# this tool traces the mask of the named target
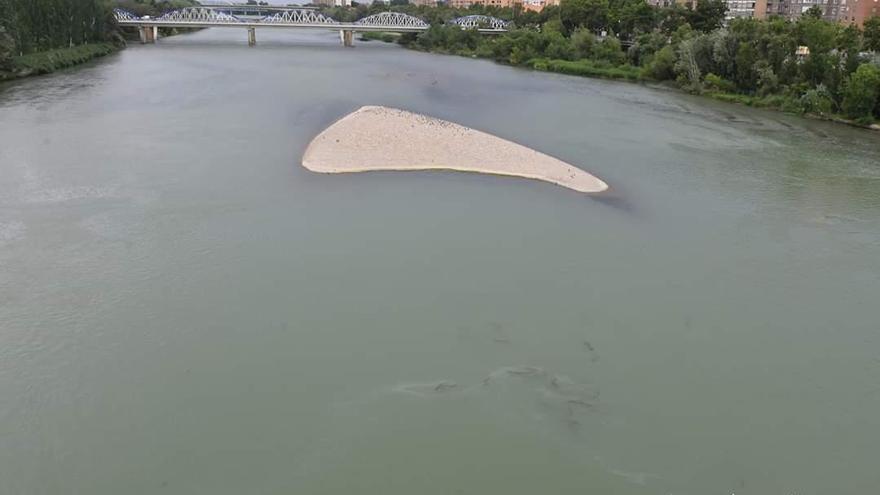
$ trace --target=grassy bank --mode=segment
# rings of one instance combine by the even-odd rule
[[[835,112],[828,98],[814,90],[799,96],[787,94],[773,94],[762,96],[738,93],[714,85],[708,85],[698,91],[686,91],[678,86],[652,77],[647,67],[638,67],[627,64],[617,65],[605,60],[580,59],[576,60],[533,58],[515,65],[535,70],[576,76],[658,84],[679,91],[706,97],[719,101],[757,108],[769,109],[816,119],[831,121],[856,127],[880,131],[880,125],[874,123],[869,119],[857,120],[848,118],[840,112]],[[489,58],[507,64],[506,60],[493,57],[491,52],[463,48],[451,49],[440,47],[425,50],[421,45],[403,43],[407,48],[439,54],[464,56],[470,58]],[[708,79],[713,81],[711,73]]]
[[[0,80],[17,78],[50,73],[65,68],[80,64],[101,56],[105,56],[118,50],[118,46],[108,43],[92,43],[72,47],[39,52],[13,58],[11,70],[4,72],[0,71]]]
[[[527,65],[536,70],[588,77],[593,77],[634,81],[641,79],[642,72],[639,68],[627,65],[615,66],[599,61],[594,61],[585,59],[576,61],[562,60],[532,59]]]

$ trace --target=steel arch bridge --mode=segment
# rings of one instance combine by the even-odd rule
[[[335,20],[314,10],[308,9],[291,9],[276,13],[262,18],[259,22],[262,24],[289,24],[293,25],[306,24],[314,24],[318,25],[333,24],[337,23]]]
[[[469,15],[449,20],[449,24],[457,25],[465,29],[472,29],[500,31],[507,31],[510,25],[510,22],[491,16],[481,15]]]
[[[155,19],[158,21],[181,22],[216,22],[220,23],[231,22],[241,22],[241,20],[234,16],[217,10],[205,8],[193,7],[167,12]]]
[[[396,12],[384,12],[372,15],[357,21],[353,24],[360,26],[380,26],[403,27],[409,27],[422,29],[426,29],[430,26],[421,19],[410,15]]]
[[[246,28],[248,32],[248,40],[251,45],[256,43],[255,29],[259,27],[288,28],[312,28],[338,30],[346,47],[353,45],[353,32],[381,32],[416,33],[426,31],[430,26],[423,20],[410,15],[398,12],[383,12],[369,16],[354,22],[340,22],[313,9],[297,8],[274,9],[266,16],[256,19],[243,19],[230,14],[217,7],[189,7],[168,12],[158,17],[139,17],[129,12],[119,9],[114,10],[114,16],[118,25],[139,28],[141,36],[141,41],[145,43],[155,42],[159,35],[158,27],[208,28],[213,27],[229,27]],[[476,29],[480,32],[486,34],[505,32],[508,25],[505,21],[487,16],[466,16],[450,22],[465,29]]]
[[[419,18],[406,14],[395,12],[384,12],[372,15],[352,23],[337,21],[313,9],[285,9],[255,20],[244,20],[214,8],[192,7],[168,12],[159,17],[138,17],[124,10],[116,9],[114,13],[117,23],[124,26],[195,27],[313,27],[324,28],[328,27],[350,28],[354,30],[415,32],[427,30],[429,25]]]

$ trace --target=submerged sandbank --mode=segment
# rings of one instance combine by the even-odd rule
[[[607,184],[593,175],[560,160],[504,139],[450,122],[398,109],[378,106],[365,106],[339,120],[319,134],[309,145],[303,157],[302,165],[309,170],[322,173],[341,173],[375,171],[435,170],[441,169],[520,177],[550,182],[579,192],[594,193],[608,189]]]

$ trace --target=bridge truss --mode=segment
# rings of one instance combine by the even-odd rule
[[[159,27],[187,27],[196,28],[219,27],[236,27],[247,28],[249,44],[254,45],[256,41],[255,28],[262,27],[318,28],[340,31],[345,46],[351,46],[353,32],[396,32],[401,33],[426,31],[430,26],[423,20],[410,15],[398,12],[383,12],[369,16],[354,22],[339,22],[314,9],[296,8],[273,9],[270,14],[260,18],[241,18],[217,8],[203,7],[189,7],[168,12],[158,17],[139,17],[120,9],[113,11],[118,25],[136,27],[140,30],[142,42],[152,43],[159,37]],[[464,29],[475,29],[485,34],[505,32],[509,24],[505,21],[490,16],[473,15],[451,20],[451,24],[457,25]]]
[[[502,31],[507,31],[510,25],[509,22],[495,17],[483,15],[469,15],[454,19],[448,22],[451,24],[457,25],[465,29],[474,29]]]
[[[353,24],[363,26],[380,26],[399,27],[422,28],[426,29],[430,26],[421,19],[410,15],[396,12],[384,12],[372,15],[359,20]]]

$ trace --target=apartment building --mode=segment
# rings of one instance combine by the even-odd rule
[[[472,5],[480,5],[496,7],[504,7],[511,8],[516,4],[523,4],[523,0],[449,0],[447,5],[457,8],[466,8]]]
[[[871,17],[880,15],[880,2],[877,0],[840,0],[839,14],[838,19],[847,24],[854,24],[860,26],[864,25],[864,21]]]
[[[768,0],[727,0],[728,11],[726,17],[727,20],[738,18],[749,18],[764,19],[767,14]]]
[[[522,3],[523,10],[535,11],[539,11],[543,10],[546,6],[556,6],[560,4],[560,0],[523,0]]]
[[[812,7],[819,7],[822,11],[822,18],[829,21],[837,21],[842,19],[846,10],[846,3],[854,0],[767,0],[767,16],[776,15],[791,20],[797,19]]]

